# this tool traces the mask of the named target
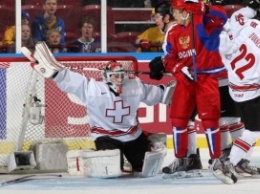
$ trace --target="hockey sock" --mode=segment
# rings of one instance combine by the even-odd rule
[[[248,130],[244,130],[241,136],[242,137],[237,138],[233,144],[233,146],[230,153],[230,161],[233,165],[237,165],[238,162],[242,159],[246,159],[250,160],[251,154],[252,154],[250,150],[254,150],[250,148],[252,148],[257,140],[260,136],[260,132],[253,132]]]
[[[175,153],[175,157],[180,158],[182,158],[186,156],[188,144],[188,137],[187,128],[183,129],[182,129],[178,127],[173,127],[173,140]]]
[[[220,127],[221,137],[221,150],[225,149],[225,148],[229,147],[230,143],[230,139],[229,126],[227,125],[222,126]]]
[[[219,158],[221,154],[221,144],[220,146],[221,139],[220,132],[219,128],[215,129],[217,128],[206,128],[205,131],[206,136],[209,149],[210,156],[212,159]]]
[[[240,122],[238,123],[236,123],[230,124],[230,128],[229,131],[230,129],[230,134],[232,139],[232,143],[233,142],[240,137],[245,129],[244,127],[244,123]]]
[[[196,131],[194,126],[194,122],[189,122],[188,129],[187,127],[188,137],[188,146],[187,157],[191,155],[192,154],[196,154],[196,150],[197,146],[196,141]]]

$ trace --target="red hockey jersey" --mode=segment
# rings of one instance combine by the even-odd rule
[[[178,73],[184,66],[188,66],[191,71],[194,71],[194,67],[192,58],[193,46],[193,42],[194,40],[195,54],[195,61],[196,72],[199,74],[211,74],[215,75],[221,73],[225,71],[219,52],[219,45],[220,41],[219,36],[223,26],[227,20],[227,16],[225,10],[220,6],[210,6],[210,11],[206,14],[193,14],[193,24],[195,25],[190,24],[186,26],[180,25],[175,26],[169,33],[167,39],[167,43],[166,47],[167,51],[167,55],[165,57],[165,69],[173,74]],[[194,29],[191,28],[194,26]]]

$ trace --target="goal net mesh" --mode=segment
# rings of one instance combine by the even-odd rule
[[[0,102],[0,167],[6,166],[9,155],[15,151],[24,151],[28,150],[37,143],[48,142],[62,142],[68,145],[68,149],[76,149],[95,148],[94,144],[90,134],[90,127],[88,123],[87,108],[79,101],[77,97],[71,94],[67,94],[59,90],[56,85],[52,80],[44,79],[30,68],[30,62],[23,58],[1,58],[0,67]],[[98,69],[103,67],[109,60],[114,60],[122,64],[125,69],[129,71],[128,76],[133,79],[137,70],[137,62],[135,57],[61,57],[57,58],[63,65],[86,76],[87,77],[102,81],[102,73]],[[36,102],[41,108],[41,113],[43,116],[43,121],[38,124],[32,124],[30,117],[31,107],[36,106]]]

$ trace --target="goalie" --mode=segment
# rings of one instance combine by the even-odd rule
[[[148,105],[154,105],[162,102],[165,97],[165,86],[161,85],[158,86],[144,83],[137,77],[133,79],[128,79],[127,75],[121,64],[114,61],[108,62],[102,72],[104,77],[103,81],[97,81],[94,79],[89,79],[80,74],[62,66],[53,56],[44,42],[38,42],[35,47],[35,51],[33,55],[23,47],[22,52],[29,60],[33,61],[31,66],[43,77],[52,79],[62,91],[76,95],[85,105],[88,111],[89,121],[91,128],[91,134],[95,142],[96,150],[111,150],[120,149],[120,165],[119,169],[123,171],[123,154],[131,165],[134,171],[142,172],[142,176],[152,176],[159,172],[163,159],[166,154],[165,144],[166,136],[164,135],[159,136],[155,134],[151,135],[144,132],[140,127],[137,117],[138,106],[142,102]],[[116,176],[121,173],[115,172],[108,176]],[[102,151],[100,154],[107,153]],[[153,151],[151,152],[151,147]]]

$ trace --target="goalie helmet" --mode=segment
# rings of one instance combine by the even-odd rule
[[[119,94],[122,93],[122,88],[123,84],[126,74],[126,73],[122,65],[114,61],[109,61],[111,62],[108,62],[103,70],[103,76],[104,80],[109,86],[113,91]]]

